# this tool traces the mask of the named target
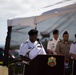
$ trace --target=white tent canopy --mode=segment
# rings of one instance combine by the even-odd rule
[[[34,26],[38,25],[37,26],[38,31],[39,29],[39,33],[45,31],[49,32],[50,34],[50,38],[52,38],[52,32],[54,29],[58,29],[60,32],[60,36],[59,36],[62,40],[62,35],[64,31],[68,31],[70,34],[70,40],[74,40],[74,35],[76,32],[75,28],[76,30],[76,5],[75,3],[76,1],[72,2],[71,3],[71,4],[66,5],[66,3],[64,7],[62,6],[63,7],[58,7],[54,9],[51,9],[50,11],[50,7],[43,8],[41,12],[41,9],[40,12],[35,15],[34,15],[31,17],[25,17],[10,19],[7,21],[8,26],[12,26],[12,28],[11,41],[10,46],[19,46],[22,42],[26,42],[27,37],[28,39],[28,34],[27,34],[30,29],[34,28]],[[46,11],[45,13],[44,10],[46,9],[49,9],[47,10]],[[40,34],[39,37],[41,38]],[[33,27],[29,27],[32,26],[33,26]]]
[[[32,13],[33,15],[30,16],[32,17],[18,17],[17,19],[17,17],[13,19],[8,19],[7,23],[9,27],[10,26],[19,25],[30,26],[34,26],[38,23],[45,20],[56,16],[70,12],[72,12],[76,10],[75,6],[76,7],[75,1],[76,3],[76,0],[71,0],[73,1],[68,1],[55,5],[51,7],[51,6],[44,8]]]

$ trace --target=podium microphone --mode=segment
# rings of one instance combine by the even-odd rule
[[[37,39],[38,42],[41,46],[41,43],[38,37]]]

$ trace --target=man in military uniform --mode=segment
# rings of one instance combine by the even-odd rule
[[[73,75],[76,75],[76,41],[71,45],[70,49],[70,53],[74,60],[73,73]]]
[[[68,32],[66,31],[63,33],[63,40],[62,41],[60,41],[57,43],[57,46],[56,46],[56,52],[57,52],[57,54],[64,55],[65,56],[65,75],[70,75],[71,72],[71,61],[70,61],[70,54],[69,54],[70,46],[71,46],[71,42],[69,42],[69,35]],[[69,66],[70,65],[70,66]],[[70,68],[69,68],[70,67]]]
[[[46,53],[42,45],[39,40],[38,38],[37,40],[38,31],[34,29],[32,29],[28,32],[29,38],[26,43],[22,43],[20,47],[20,53],[19,53],[23,62],[25,62],[26,66],[24,75],[29,75],[29,67],[30,61],[36,57],[37,55],[42,54],[46,54]]]
[[[56,54],[55,49],[57,44],[59,40],[58,38],[59,34],[59,31],[57,29],[53,31],[53,38],[48,42],[47,47],[48,54]]]

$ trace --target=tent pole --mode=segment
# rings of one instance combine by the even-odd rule
[[[35,27],[36,30],[37,28],[36,17],[35,17],[34,21]]]
[[[9,26],[8,29],[6,40],[5,44],[4,55],[3,66],[7,66],[8,68],[9,60],[9,49],[10,45],[11,35],[12,26]]]
[[[37,31],[37,24],[35,24],[35,28]]]

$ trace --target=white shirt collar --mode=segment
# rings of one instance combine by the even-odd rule
[[[59,38],[56,40],[53,38],[54,41],[59,41]]]
[[[39,42],[36,41],[33,43],[28,39],[29,44],[35,45]]]

